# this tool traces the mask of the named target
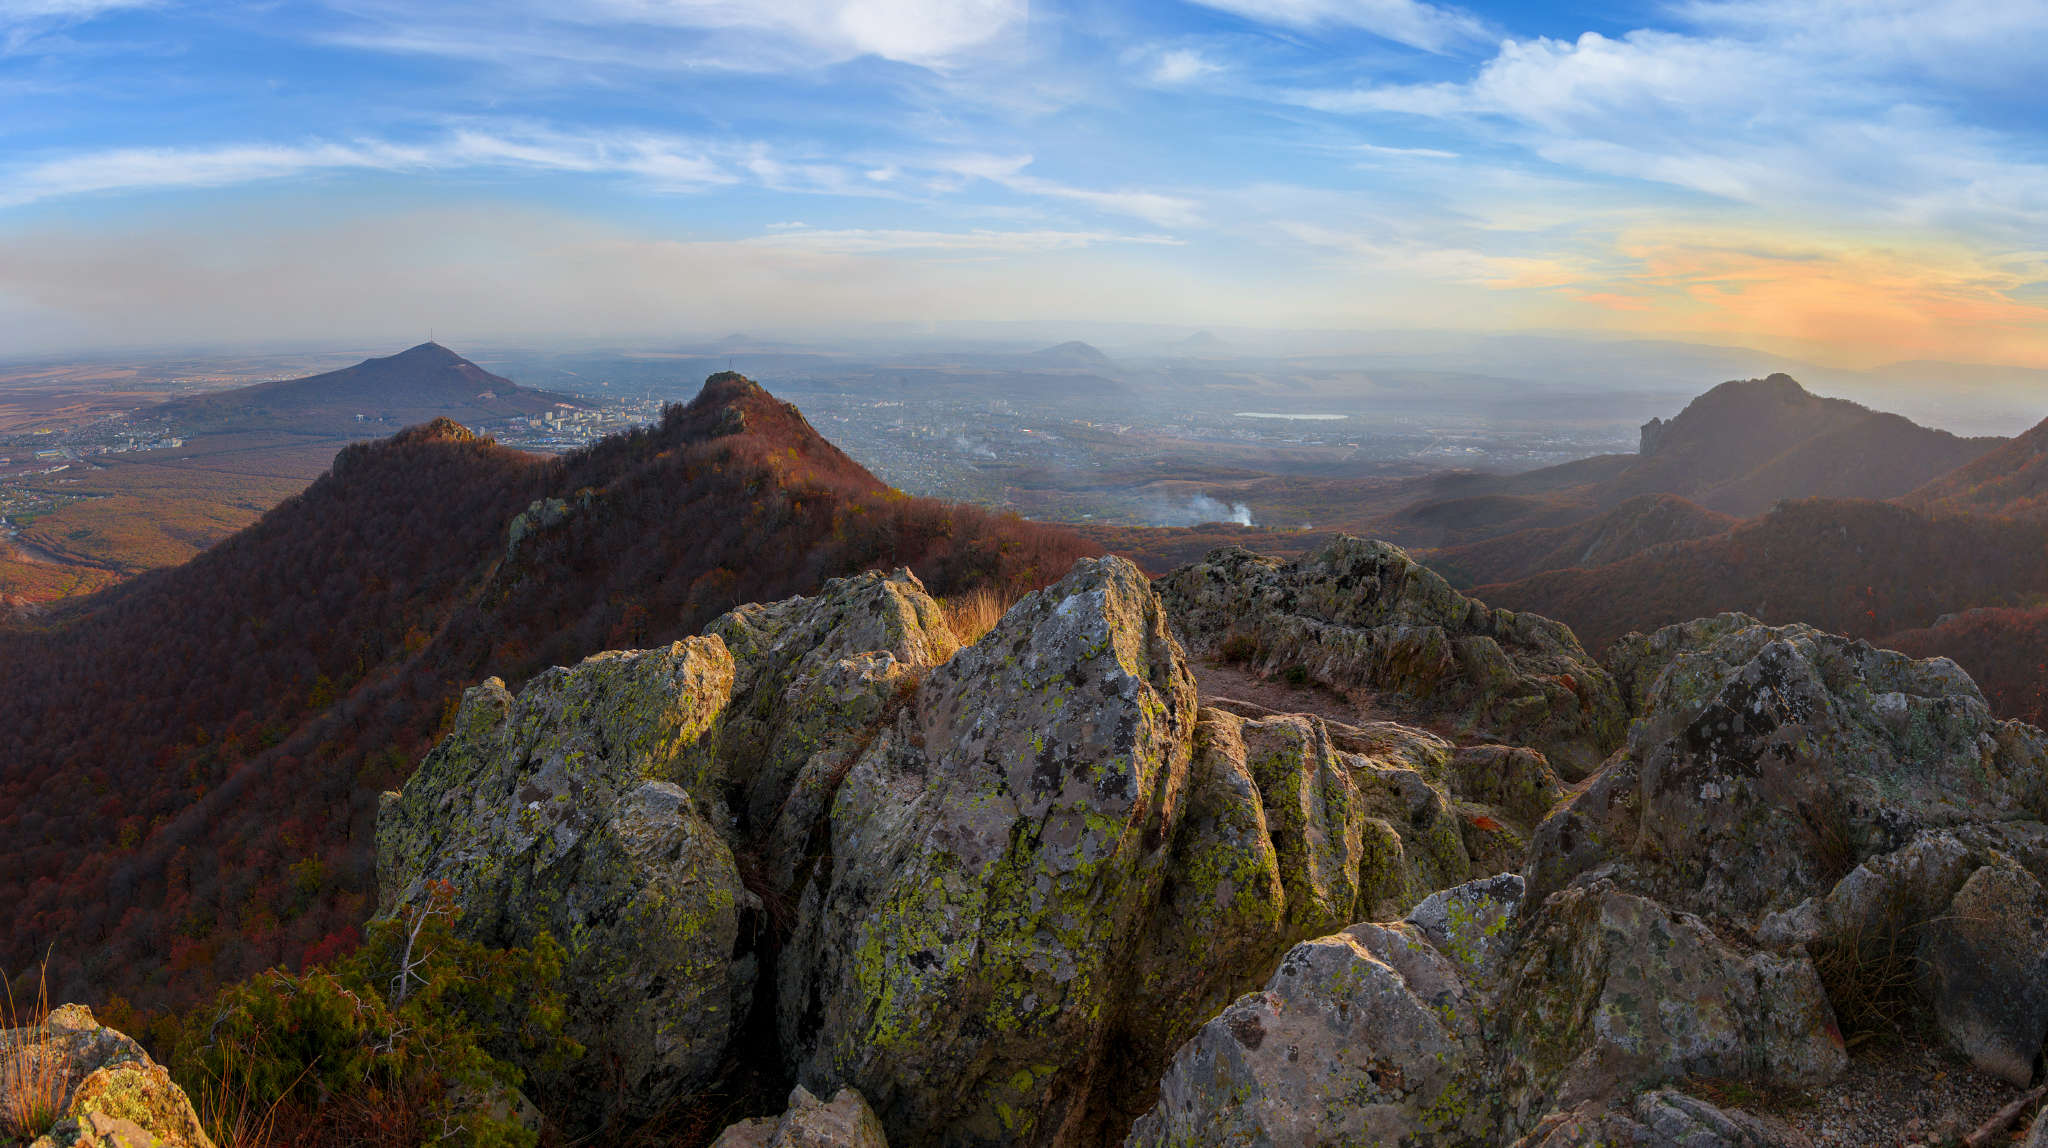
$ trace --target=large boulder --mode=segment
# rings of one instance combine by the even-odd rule
[[[734,662],[716,637],[691,639],[663,649],[607,653],[539,675],[515,697],[495,678],[467,692],[449,735],[430,753],[401,794],[387,801],[379,825],[380,890],[385,913],[421,908],[437,882],[451,884],[461,907],[457,930],[487,945],[527,945],[544,931],[566,946],[567,1032],[592,1051],[577,1071],[610,1073],[610,1088],[583,1081],[551,1091],[578,1099],[578,1116],[651,1114],[670,1099],[715,1077],[752,1000],[755,964],[740,941],[760,903],[742,884],[730,846],[688,793],[670,779],[692,771],[704,736],[731,698]]]
[[[1750,932],[1766,947],[1814,953],[1845,1017],[1859,1026],[1891,1023],[1916,978],[1940,1028],[1982,1067],[2022,1082],[2030,1076],[2048,1026],[2048,999],[2040,991],[2048,946],[2040,883],[2048,873],[2048,736],[2029,725],[1995,718],[1969,677],[1947,659],[1918,660],[1804,626],[1771,627],[1734,613],[1622,639],[1613,654],[1623,678],[1645,701],[1625,750],[1537,828],[1526,872],[1532,897],[1544,897],[1598,871],[1631,890]]]
[[[1796,1087],[1825,1083],[1846,1067],[1847,1057],[1819,976],[1804,952],[1780,954],[1731,945],[1700,920],[1597,880],[1567,889],[1526,910],[1524,929],[1499,982],[1497,1027],[1502,1089],[1515,1121],[1524,1125],[1546,1112],[1624,1097],[1646,1086],[1691,1076],[1755,1080]]]
[[[0,1117],[41,1110],[53,1119],[49,1127],[27,1129],[36,1148],[214,1148],[187,1096],[132,1038],[99,1024],[85,1005],[67,1005],[52,1011],[40,1024],[0,1032]]]
[[[1455,966],[1408,925],[1363,924],[1291,949],[1262,992],[1245,995],[1211,1021],[1177,1054],[1159,1086],[1157,1105],[1136,1122],[1126,1143],[1131,1148],[1190,1148],[1194,1146],[1273,1148],[1312,1144],[1480,1145],[1494,1142],[1500,1122],[1487,1077],[1481,1022],[1483,1007]]]
[[[1918,660],[1804,626],[1741,625],[1739,615],[1662,631],[1644,644],[1666,646],[1625,750],[1538,828],[1529,861],[1530,895],[1540,899],[1597,864],[1626,860],[1632,887],[1694,912],[1751,925],[1829,890],[1864,858],[1903,847],[1918,831],[1983,822],[2038,820],[2048,807],[2048,738],[2029,725],[1996,719],[1969,677],[1947,659]],[[1691,630],[1704,644],[1684,643]]]
[[[1979,1067],[2024,1087],[2031,1082],[2048,1033],[2048,890],[2024,868],[2008,862],[1981,866],[1961,885],[1945,912],[1927,924],[1919,949],[1927,973],[1934,1014],[1944,1033]]]
[[[889,1148],[881,1124],[856,1089],[842,1089],[828,1102],[822,1101],[799,1084],[790,1094],[787,1108],[781,1116],[750,1119],[727,1127],[710,1148]]]
[[[1388,543],[1343,537],[1320,551],[1286,563],[1239,548],[1222,549],[1161,579],[1158,586],[1179,635],[1194,649],[1248,658],[1266,673],[1300,668],[1315,680],[1338,690],[1368,691],[1423,719],[1448,725],[1461,734],[1538,748],[1566,775],[1577,778],[1592,770],[1621,739],[1629,719],[1612,677],[1585,653],[1567,627],[1539,616],[1492,609],[1455,591],[1447,582]]]
[[[1365,730],[1299,714],[1248,719],[1204,708],[1162,890],[1126,982],[1125,996],[1110,1033],[1129,1083],[1097,1090],[1103,1125],[1122,1129],[1149,1104],[1150,1087],[1176,1047],[1241,992],[1264,981],[1290,946],[1366,918],[1391,919],[1433,890],[1488,874],[1518,898],[1521,878],[1501,871],[1515,862],[1491,854],[1496,839],[1520,840],[1506,827],[1457,797],[1460,785],[1483,773],[1482,789],[1499,788],[1499,781],[1426,732],[1385,724]],[[1503,939],[1507,916],[1485,892],[1424,900],[1432,942],[1465,953],[1491,952]],[[1537,754],[1520,764],[1548,773]]]
[[[1121,559],[1083,560],[1063,582],[1021,600],[995,629],[926,678],[914,700],[851,768],[833,801],[827,854],[803,892],[796,930],[781,958],[780,1029],[801,1081],[818,1092],[849,1083],[868,1097],[894,1138],[908,1144],[1050,1143],[1082,1116],[1103,1055],[1104,1022],[1128,990],[1123,976],[1164,877],[1172,834],[1186,791],[1195,720],[1194,684],[1148,582]]]

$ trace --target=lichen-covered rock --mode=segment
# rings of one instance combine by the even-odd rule
[[[567,1032],[592,1051],[576,1072],[608,1074],[605,1089],[582,1082],[553,1089],[584,1107],[644,1114],[715,1075],[751,1002],[755,959],[738,942],[759,901],[742,886],[730,846],[672,778],[692,770],[704,735],[731,698],[734,665],[721,640],[699,637],[658,650],[607,653],[538,676],[515,698],[495,679],[467,692],[451,733],[429,755],[396,801],[387,803],[379,824],[380,891],[386,913],[423,902],[430,882],[450,882],[462,911],[457,930],[489,945],[526,945],[546,931],[566,947]]]
[[[741,606],[714,621],[705,632],[722,640],[735,664],[734,703],[723,712],[716,733],[717,752],[703,758],[704,772],[683,782],[705,801],[729,791],[744,835],[758,839],[780,829],[786,836],[809,831],[809,819],[781,816],[793,790],[816,791],[820,777],[842,776],[899,693],[915,686],[922,672],[947,660],[960,648],[938,605],[912,573],[901,568],[892,574],[873,572],[828,581],[817,595]],[[805,802],[805,815],[821,814],[830,794],[822,794],[823,802]]]
[[[1164,577],[1158,585],[1180,635],[1194,649],[1216,652],[1227,643],[1252,651],[1257,666],[1270,673],[1301,666],[1313,679],[1338,690],[1370,690],[1430,719],[1448,722],[1461,731],[1539,749],[1572,777],[1583,776],[1598,764],[1626,732],[1627,713],[1611,676],[1585,653],[1567,627],[1539,616],[1491,609],[1454,591],[1447,582],[1387,543],[1344,537],[1319,552],[1285,563],[1238,548],[1221,549]]]
[[[1943,1031],[1978,1067],[2022,1086],[2030,1084],[2048,1032],[2048,891],[2025,869],[2009,861],[1981,866],[1961,885],[1945,912],[1925,923],[1919,953],[1927,972],[1935,1016]]]
[[[214,1148],[187,1096],[134,1040],[98,1023],[85,1005],[67,1005],[52,1011],[41,1025],[0,1031],[0,1114],[45,1105],[59,1117],[29,1148],[72,1148],[77,1145],[129,1148]]]
[[[1263,991],[1242,997],[1209,1023],[1176,1055],[1159,1088],[1157,1105],[1135,1124],[1126,1143],[1133,1148],[1193,1148],[1197,1146],[1276,1148],[1315,1144],[1481,1145],[1495,1142],[1499,1117],[1485,1080],[1485,1052],[1480,1038],[1481,1008],[1454,966],[1408,925],[1363,925],[1291,949]]]
[[[1922,830],[1985,822],[2038,820],[2048,801],[2048,738],[2031,726],[1993,718],[1976,686],[1947,659],[1917,660],[1803,626],[1739,625],[1739,615],[1691,625],[1707,644],[1689,647],[1683,626],[1651,637],[1663,661],[1623,752],[1537,829],[1528,869],[1531,898],[1540,899],[1597,864],[1627,859],[1630,886],[1687,909],[1751,925],[1827,891],[1865,858],[1900,848]]]
[[[848,1088],[839,1090],[829,1103],[820,1100],[800,1084],[791,1093],[785,1113],[780,1117],[750,1119],[730,1126],[713,1143],[711,1148],[889,1148],[882,1126],[858,1091]]]
[[[1204,709],[1163,886],[1111,1034],[1130,1085],[1103,1089],[1106,1125],[1123,1128],[1149,1103],[1150,1087],[1172,1052],[1223,1006],[1266,978],[1288,947],[1367,917],[1391,918],[1433,889],[1490,871],[1468,856],[1449,788],[1452,752],[1440,738],[1387,723],[1367,731],[1300,714],[1248,720],[1216,709]],[[1441,922],[1455,931],[1486,916],[1478,931],[1497,936],[1503,918],[1464,903]],[[1519,876],[1504,875],[1519,890]]]
[[[1147,581],[1128,561],[1082,560],[1063,582],[1023,599],[991,633],[927,676],[915,699],[852,768],[833,801],[827,860],[804,890],[795,934],[781,956],[780,1027],[801,1081],[821,1091],[842,1083],[860,1088],[894,1135],[911,1144],[1051,1143],[1080,1112],[1099,1064],[1104,1023],[1127,991],[1123,977],[1165,873],[1169,842],[1185,790],[1195,722],[1194,684]]]
[[[1501,873],[1433,893],[1415,906],[1406,918],[1441,952],[1457,964],[1468,978],[1480,985],[1493,984],[1514,939],[1513,926],[1525,892],[1524,880],[1519,874]]]
[[[1789,1087],[1824,1083],[1846,1067],[1847,1058],[1820,980],[1806,954],[1746,951],[1721,940],[1702,920],[1618,889],[1611,881],[1595,880],[1556,893],[1532,909],[1500,981],[1498,1026],[1503,1090],[1516,1120],[1527,1124],[1546,1111],[1613,1099],[1649,1085],[1693,1075],[1768,1081]]]

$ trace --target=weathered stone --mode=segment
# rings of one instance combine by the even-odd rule
[[[923,672],[948,660],[960,646],[939,606],[910,571],[901,568],[892,574],[873,572],[828,581],[817,595],[739,607],[715,620],[705,632],[722,640],[735,662],[734,702],[720,715],[715,752],[701,759],[703,772],[683,783],[707,802],[729,792],[744,835],[755,839],[779,830],[786,838],[809,830],[810,823],[781,815],[801,774],[810,770],[809,789],[823,789],[818,776],[842,776],[901,693],[914,688]]]
[[[2030,726],[1995,719],[1969,678],[1945,658],[1919,661],[1804,626],[1736,626],[1737,616],[1699,625],[1708,644],[1687,647],[1684,629],[1645,640],[1670,646],[1623,752],[1536,830],[1528,870],[1531,898],[1540,899],[1595,865],[1626,858],[1633,887],[1691,910],[1750,924],[1829,891],[1863,859],[1900,848],[1922,830],[1996,821],[2038,820],[2048,797],[2048,739]]]
[[[1454,967],[1409,925],[1365,925],[1294,947],[1263,990],[1240,998],[1178,1052],[1160,1085],[1157,1105],[1136,1123],[1126,1143],[1133,1148],[1188,1148],[1223,1145],[1263,1148],[1316,1144],[1476,1145],[1491,1143],[1499,1118],[1484,1077],[1485,1057],[1480,1038],[1481,1009]]]
[[[514,698],[495,679],[467,693],[452,732],[427,758],[379,824],[380,889],[386,913],[424,902],[430,882],[449,881],[463,910],[457,930],[487,944],[522,946],[547,931],[566,947],[567,1032],[591,1050],[577,1073],[608,1072],[606,1089],[583,1080],[551,1089],[590,1107],[643,1115],[714,1076],[752,1000],[753,957],[734,955],[759,900],[742,886],[731,849],[685,791],[667,779],[691,768],[701,738],[730,699],[733,663],[721,640],[699,637],[664,649],[600,654],[573,668],[546,670]]]
[[[1935,1016],[1943,1031],[1978,1067],[2022,1086],[2030,1084],[2048,1032],[2048,890],[2016,863],[1992,863],[1976,870],[1956,893],[1946,912],[1925,924],[1919,952],[1928,974]]]
[[[1289,945],[1332,932],[1363,917],[1391,918],[1425,892],[1487,871],[1466,855],[1454,808],[1444,792],[1451,752],[1439,738],[1389,723],[1365,730],[1302,715],[1247,719],[1205,708],[1164,885],[1110,1034],[1126,1082],[1097,1090],[1105,1100],[1103,1125],[1122,1129],[1148,1104],[1152,1085],[1174,1051],[1225,1004],[1264,981]]]
[[[1216,652],[1226,644],[1253,650],[1256,667],[1271,673],[1301,667],[1312,679],[1339,690],[1370,691],[1424,718],[1447,722],[1463,732],[1539,749],[1570,776],[1583,776],[1597,765],[1624,735],[1628,715],[1611,676],[1586,654],[1567,627],[1535,615],[1493,610],[1454,591],[1447,582],[1389,544],[1344,537],[1319,552],[1285,563],[1238,548],[1222,549],[1161,579],[1158,587],[1181,637],[1197,650]]]
[[[1559,891],[1530,911],[1519,943],[1508,959],[1497,996],[1503,1090],[1516,1120],[1526,1125],[1545,1111],[1622,1096],[1648,1085],[1692,1075],[1758,1080],[1793,1086],[1824,1083],[1848,1063],[1826,996],[1809,959],[1802,953],[1744,952],[1722,941],[1697,917],[1673,913],[1654,901],[1624,892],[1605,879]]]
[[[1518,874],[1502,873],[1439,891],[1426,898],[1411,911],[1406,920],[1420,930],[1436,949],[1456,963],[1468,978],[1479,985],[1491,985],[1513,940],[1512,926],[1524,895],[1524,879]]]
[[[915,699],[852,768],[833,801],[828,856],[804,890],[796,930],[781,959],[781,1029],[801,1081],[818,1089],[850,1083],[868,1097],[892,1134],[914,1144],[1052,1143],[1082,1111],[1102,1053],[1104,1022],[1123,998],[1125,973],[1160,885],[1187,778],[1195,719],[1194,684],[1147,581],[1125,560],[1083,560],[1063,582],[1021,600],[994,630],[926,678]]]
[[[37,1137],[29,1148],[72,1148],[77,1145],[129,1148],[214,1148],[187,1096],[134,1040],[98,1023],[85,1005],[67,1005],[52,1011],[41,1025],[0,1031],[0,1114],[41,1107],[57,1115],[51,1128],[31,1130]]]
[[[827,1104],[799,1085],[791,1092],[785,1113],[780,1118],[758,1118],[731,1125],[713,1143],[711,1148],[888,1148],[883,1128],[858,1091],[848,1088],[839,1090]]]

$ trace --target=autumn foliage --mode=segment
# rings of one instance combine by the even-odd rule
[[[436,737],[465,687],[494,674],[516,686],[539,670],[608,648],[656,645],[696,632],[731,605],[813,591],[827,578],[868,568],[910,565],[942,596],[991,585],[1008,595],[1049,582],[1094,548],[1064,530],[891,491],[814,432],[797,412],[738,375],[719,375],[657,424],[556,460],[509,450],[445,420],[341,451],[329,473],[246,529],[183,566],[152,573],[0,633],[0,884],[0,969],[20,971],[53,946],[52,985],[64,999],[102,1000],[117,992],[146,1010],[187,1003],[259,970],[327,962],[358,947],[374,898],[373,834],[378,792],[400,785]],[[508,543],[513,520],[535,505],[557,511],[529,515],[516,547]]]

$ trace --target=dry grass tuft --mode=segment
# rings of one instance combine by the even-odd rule
[[[44,1048],[50,1039],[46,960],[39,976],[37,995],[25,1011],[16,1001],[11,982],[7,986],[4,1014],[0,1014],[0,1065],[0,1132],[27,1142],[47,1132],[62,1114],[67,1090],[63,1060]]]
[[[948,624],[964,647],[975,644],[999,623],[1020,596],[984,586],[960,596],[946,599],[941,602]]]
[[[1904,891],[1893,891],[1885,900],[1874,922],[1827,938],[1810,947],[1817,974],[1833,1008],[1844,1039],[1852,1045],[1875,1036],[1902,1036],[1923,1019],[1924,1005],[1920,992],[1923,969],[1918,953],[1918,935],[1927,922],[1917,920],[1910,898]]]

